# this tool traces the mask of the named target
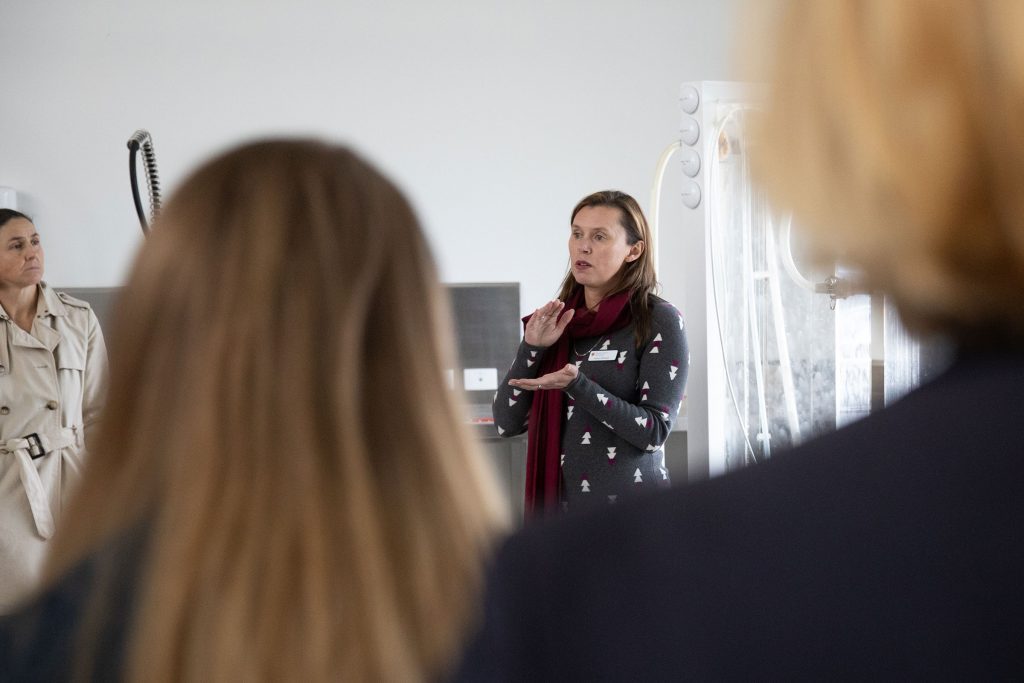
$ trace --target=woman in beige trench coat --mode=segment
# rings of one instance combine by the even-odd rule
[[[40,238],[30,218],[11,209],[0,209],[0,432],[0,614],[7,612],[36,585],[49,538],[81,466],[85,444],[100,411],[107,368],[105,345],[96,316],[87,303],[55,291],[42,282],[44,261]]]

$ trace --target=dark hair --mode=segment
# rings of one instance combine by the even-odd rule
[[[637,348],[642,347],[650,333],[651,298],[658,286],[654,268],[651,233],[648,223],[638,203],[632,196],[617,190],[605,190],[592,193],[579,201],[572,211],[570,218],[570,226],[581,209],[591,207],[607,207],[619,209],[621,226],[625,229],[627,244],[633,245],[641,241],[645,244],[639,259],[624,264],[618,280],[608,295],[624,291],[630,291],[630,306],[636,331],[635,340]],[[565,302],[578,286],[570,268],[560,287],[559,298]]]
[[[0,208],[0,229],[10,221],[16,219],[24,219],[30,222],[34,222],[30,217],[25,214],[13,209],[4,208]]]

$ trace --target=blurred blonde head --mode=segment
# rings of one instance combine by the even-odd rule
[[[53,550],[51,580],[109,539],[139,527],[146,538],[125,662],[129,680],[417,680],[440,676],[468,626],[481,580],[481,557],[504,522],[504,508],[483,459],[467,438],[457,397],[446,389],[442,369],[451,366],[447,310],[429,250],[412,210],[398,188],[347,149],[310,141],[271,141],[242,146],[207,163],[186,180],[168,204],[140,254],[119,303],[110,349],[114,370],[102,434]]]
[[[868,283],[890,294],[908,325],[918,330],[944,332],[964,341],[1024,333],[1024,169],[1024,3],[1017,0],[792,0],[780,14],[779,31],[768,32],[776,42],[771,68],[772,99],[758,139],[760,151],[754,166],[777,206],[790,210],[821,254],[861,268]]]

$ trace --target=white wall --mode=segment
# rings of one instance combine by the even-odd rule
[[[568,211],[587,192],[612,186],[634,194],[645,207],[658,154],[677,136],[679,82],[726,78],[735,0],[663,0],[629,3],[604,0],[437,1],[363,0],[215,0],[0,0],[0,184],[19,189],[22,208],[34,215],[47,247],[47,280],[66,287],[118,285],[141,238],[128,183],[126,138],[138,127],[152,131],[164,187],[171,191],[187,170],[213,152],[239,140],[269,134],[314,134],[352,143],[399,181],[419,208],[447,281],[522,281],[524,312],[552,296],[564,270]],[[675,198],[679,174],[673,165],[665,190],[665,230],[682,211]],[[668,298],[678,298],[670,253],[661,258]]]

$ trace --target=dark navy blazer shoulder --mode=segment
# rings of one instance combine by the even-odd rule
[[[143,533],[132,531],[106,544],[15,613],[0,617],[0,681],[23,682],[54,682],[76,680],[112,681],[122,679],[123,651],[134,605],[135,581],[142,550]],[[85,643],[92,652],[90,672],[79,672],[79,649]],[[83,631],[94,639],[87,643],[82,639]],[[94,603],[102,606],[94,610]]]
[[[590,515],[533,525],[510,539],[499,552],[489,578],[483,628],[470,645],[456,679],[463,681],[654,681],[708,679],[813,679],[1021,677],[1024,667],[1024,353],[1008,352],[963,357],[949,371],[881,412],[753,467]]]

